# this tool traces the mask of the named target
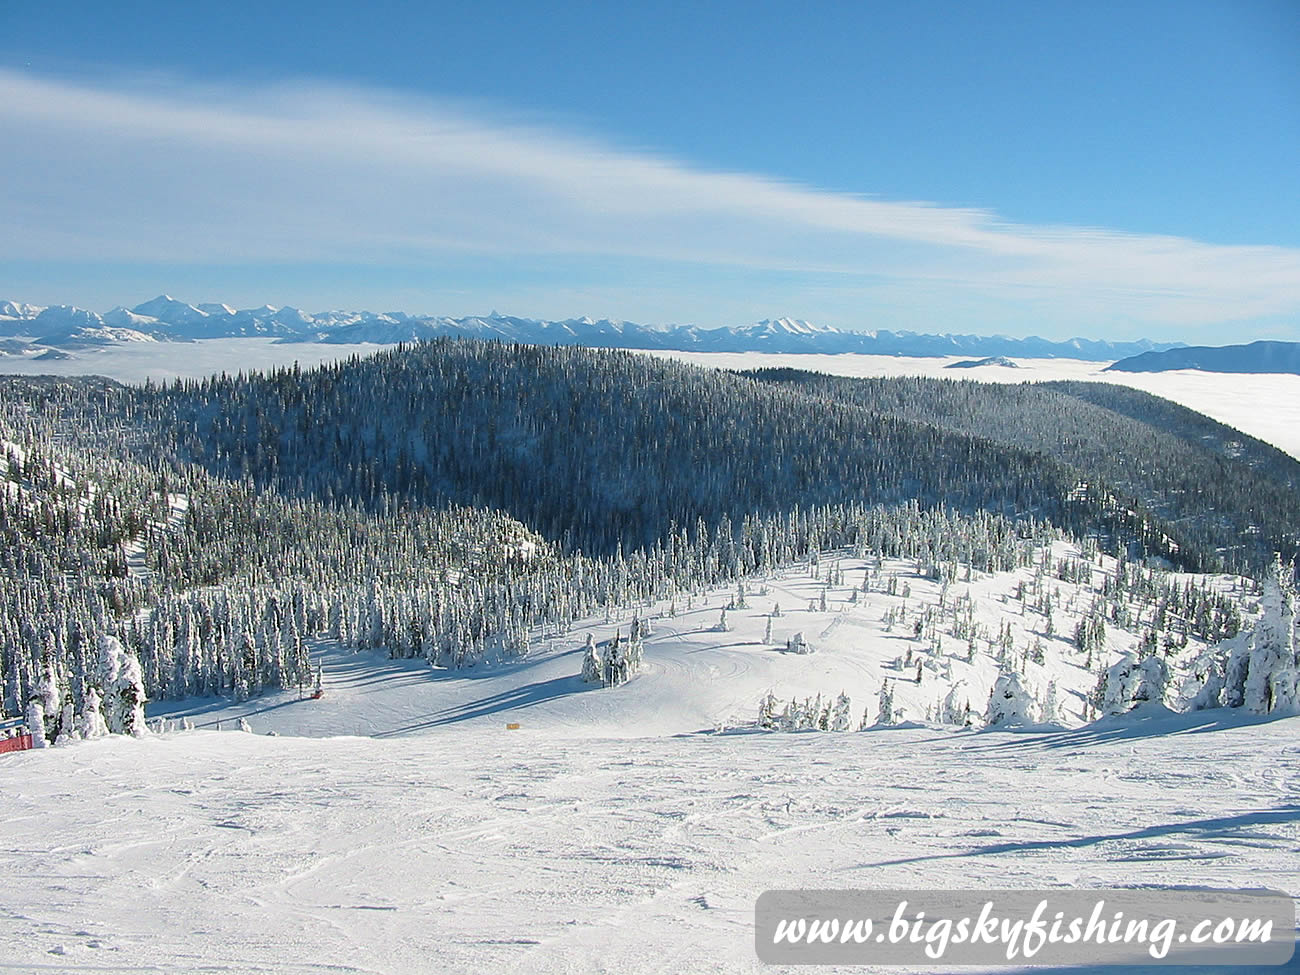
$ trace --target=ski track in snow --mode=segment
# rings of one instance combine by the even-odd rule
[[[0,766],[5,828],[0,845],[0,970],[451,972],[758,972],[752,945],[752,902],[763,889],[811,887],[1269,887],[1300,894],[1300,719],[1258,723],[1218,711],[1136,725],[1045,734],[965,733],[919,728],[848,734],[737,734],[608,739],[464,726],[401,740],[272,738],[235,732],[164,735],[142,741],[115,739],[11,757]]]

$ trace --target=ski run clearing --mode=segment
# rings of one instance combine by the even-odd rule
[[[945,888],[1266,887],[1300,895],[1300,718],[1264,720],[1238,708],[1175,714],[1156,706],[1083,724],[1100,671],[1144,638],[1141,610],[1129,629],[1110,624],[1095,656],[1076,648],[1074,632],[1116,564],[1056,543],[1038,567],[941,579],[918,575],[916,563],[831,554],[745,585],[745,594],[721,590],[633,608],[554,634],[536,634],[526,660],[453,672],[319,642],[324,698],[283,691],[241,703],[212,699],[150,704],[150,724],[163,730],[140,739],[118,736],[0,757],[0,972],[610,972],[765,972],[753,950],[754,899],[773,888]],[[1057,725],[975,731],[936,720],[969,703],[974,727],[983,724],[1004,632],[1034,720],[1054,696]],[[634,616],[649,623],[643,671],[613,689],[581,682],[585,638],[627,637]],[[850,696],[854,732],[757,730],[758,704],[770,691],[782,703]],[[1195,637],[1171,649],[1171,705],[1203,645]],[[1236,578],[1167,577],[1238,595],[1248,630],[1255,599]],[[1062,562],[1089,567],[1088,577],[1066,582],[1052,570]],[[877,724],[887,679],[893,724]],[[786,651],[799,632],[813,653]]]

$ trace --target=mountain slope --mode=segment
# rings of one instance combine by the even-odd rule
[[[1232,345],[1220,347],[1190,347],[1149,351],[1123,359],[1109,366],[1108,370],[1127,372],[1159,372],[1186,369],[1225,373],[1245,373],[1268,374],[1277,373],[1300,374],[1300,342],[1257,341],[1246,345]]]
[[[923,378],[853,379],[788,370],[757,370],[748,374],[764,382],[793,386],[831,402],[855,404],[869,411],[1025,450],[1067,465],[1089,489],[1118,494],[1123,504],[1143,507],[1165,518],[1163,529],[1195,564],[1210,566],[1218,555],[1239,566],[1267,564],[1274,550],[1293,558],[1300,544],[1300,462],[1278,450],[1185,408],[1137,390],[1099,383],[993,384]]]
[[[780,514],[792,508],[852,501],[989,511],[1117,532],[1126,516],[1074,496],[1080,473],[1047,457],[844,403],[832,403],[731,375],[620,352],[440,340],[316,370],[183,385],[140,397],[134,411],[179,438],[182,451],[215,471],[315,496],[353,497],[380,504],[385,496],[425,504],[446,501],[503,508],[553,539],[603,554],[650,545],[675,531],[727,517],[735,524],[750,513]],[[1149,543],[1165,552],[1156,532]]]

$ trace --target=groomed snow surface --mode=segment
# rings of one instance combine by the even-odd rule
[[[118,738],[7,758],[0,770],[5,826],[0,846],[0,968],[14,971],[251,972],[758,972],[752,925],[756,895],[769,888],[1269,887],[1297,894],[1300,760],[1296,719],[1256,725],[1208,711],[1190,718],[1049,735],[899,729],[853,734],[766,734],[609,739],[465,725],[406,740],[306,739],[197,731],[141,741]]]
[[[942,654],[924,653],[909,624],[886,629],[885,615],[904,599],[878,590],[848,601],[865,565],[846,556],[824,612],[817,604],[825,585],[800,567],[747,587],[747,608],[728,611],[729,631],[714,630],[730,591],[680,599],[674,617],[662,602],[539,640],[528,660],[456,673],[319,644],[326,696],[316,701],[290,691],[239,704],[221,700],[163,702],[149,714],[194,722],[198,730],[104,739],[0,757],[0,972],[762,972],[753,949],[753,902],[770,888],[1267,887],[1300,894],[1300,718],[1264,721],[1234,710],[1118,717],[1082,727],[976,732],[915,722],[853,733],[756,731],[752,725],[760,696],[852,695],[856,717],[874,716],[881,679],[891,676],[896,707],[913,719],[960,681],[981,711],[997,667],[983,650],[967,665],[964,646],[945,638]],[[1012,624],[1017,649],[1041,636],[1045,665],[1028,664],[1027,690],[1056,680],[1065,723],[1075,725],[1096,675],[1062,637],[1042,637],[1043,617],[1008,597],[1030,570],[951,582],[947,600],[969,593],[980,622]],[[583,685],[578,678],[585,635],[626,634],[633,611],[653,618],[644,671],[618,689]],[[1086,589],[1053,581],[1056,631],[1070,633]],[[886,561],[909,586],[909,615],[938,601],[939,585]],[[922,664],[922,684],[894,663],[911,648]],[[1138,636],[1109,627],[1107,648],[1116,655]],[[815,652],[796,656],[779,648],[801,631]],[[775,601],[772,641],[762,639]]]

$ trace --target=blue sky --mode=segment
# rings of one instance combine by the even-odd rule
[[[720,326],[784,314],[849,328],[1222,341],[1300,337],[1300,6],[1292,0],[1134,3],[890,3],[460,4],[34,3],[0,2],[0,216],[0,295],[39,303],[134,304],[163,290],[188,299],[467,314],[492,310],[547,318],[587,315]]]

